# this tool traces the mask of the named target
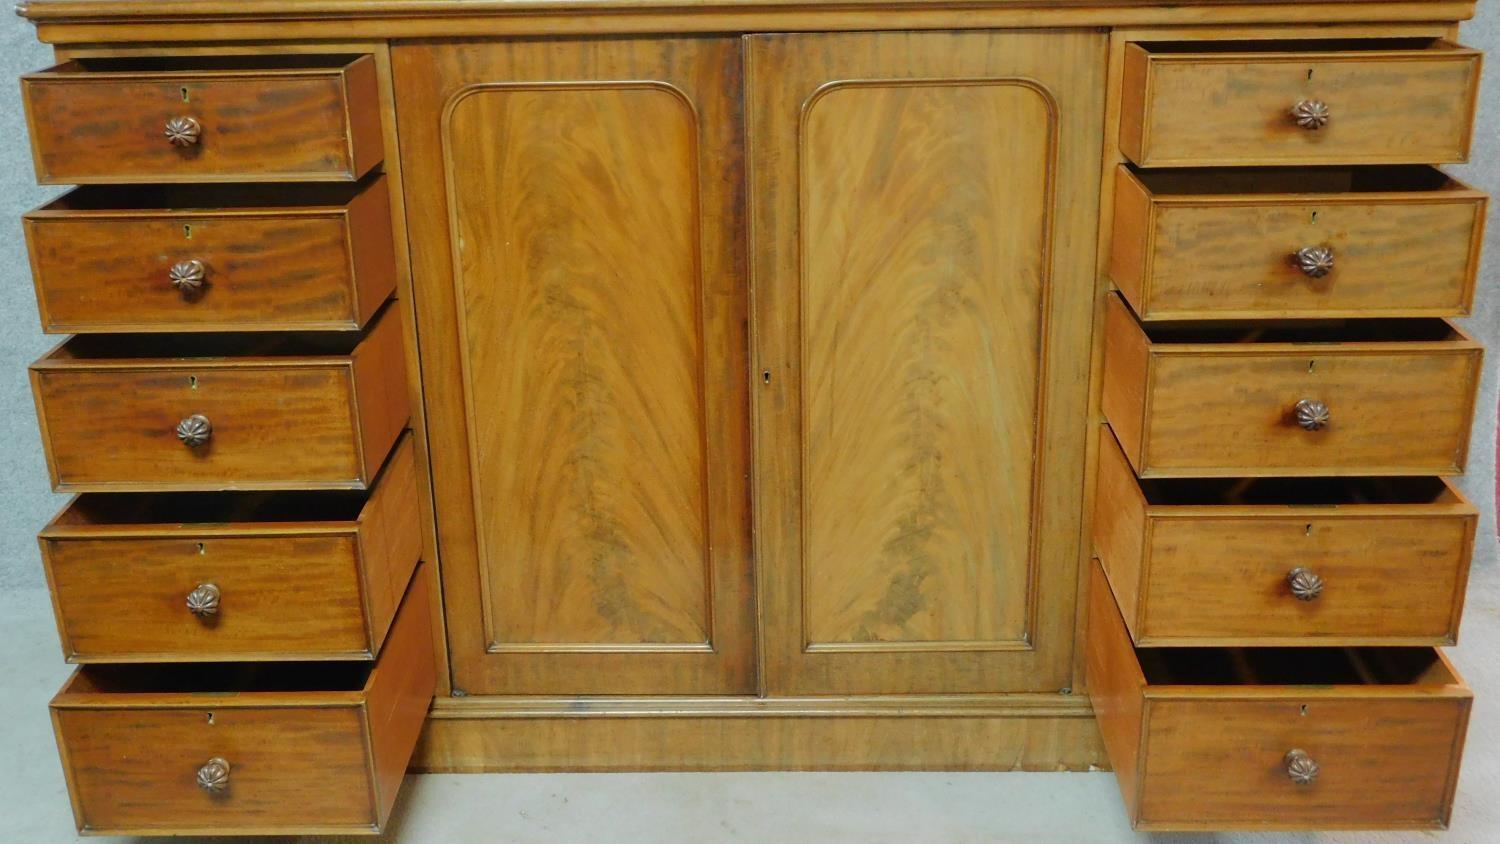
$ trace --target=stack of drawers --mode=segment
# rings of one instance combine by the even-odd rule
[[[432,696],[435,680],[427,575],[423,567],[401,316],[393,300],[397,278],[375,62],[370,56],[258,56],[79,59],[22,80],[38,176],[43,184],[84,185],[24,219],[44,330],[75,335],[32,366],[32,380],[53,486],[77,494],[40,537],[65,656],[80,666],[51,705],[78,828],[89,833],[374,832],[385,822]]]
[[[1471,702],[1470,691],[1436,647],[1454,643],[1461,614],[1477,512],[1445,478],[1463,471],[1483,352],[1449,317],[1466,315],[1473,297],[1486,199],[1431,167],[1466,157],[1480,64],[1478,54],[1439,40],[1395,40],[1129,43],[1123,60],[1120,141],[1110,265],[1115,288],[1106,307],[1104,387],[1087,654],[1089,693],[1133,823],[1148,829],[1442,827],[1448,820]]]

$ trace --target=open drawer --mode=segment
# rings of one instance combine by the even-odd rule
[[[395,267],[388,190],[383,176],[354,185],[100,186],[80,188],[26,215],[23,221],[43,328],[50,333],[330,330],[354,331],[363,327],[395,290]]]
[[[22,96],[26,108],[38,181],[43,184],[151,183],[255,181],[354,181],[383,160],[383,142],[375,62],[369,55],[220,55],[82,58],[22,77]]]
[[[1454,475],[1465,467],[1483,352],[1481,346],[1451,322],[1438,319],[1326,321],[1293,325],[1141,323],[1118,295],[1111,295],[1106,310],[1103,411],[1139,478],[1245,476]]]
[[[367,489],[409,419],[409,403],[399,315],[388,305],[364,333],[80,335],[60,345],[31,366],[32,385],[54,489],[69,492],[354,489]]]
[[[373,492],[90,494],[78,496],[42,531],[39,539],[64,652],[70,663],[372,659],[378,654],[421,552],[415,448],[408,433],[378,477]]]
[[[1478,271],[1487,197],[1431,167],[1193,169],[1139,172],[1123,165],[1117,169],[1110,276],[1144,321],[1199,319],[1426,316],[1460,316],[1470,312]]]
[[[1336,164],[1437,164],[1463,161],[1469,153],[1482,60],[1481,53],[1435,38],[1140,42],[1127,45],[1124,59],[1120,144],[1123,153],[1138,165],[1149,167]]]
[[[1133,826],[1153,830],[1366,828],[1444,828],[1449,819],[1473,694],[1442,655],[1432,648],[1193,649],[1134,649],[1101,568],[1094,563],[1090,591],[1085,673],[1097,720]]]
[[[1137,480],[1110,430],[1102,426],[1094,527],[1095,546],[1135,645],[1446,645],[1455,642],[1464,603],[1478,512],[1449,482],[1434,477]]]
[[[415,577],[377,663],[97,666],[79,668],[51,703],[52,717],[79,831],[92,834],[324,834],[377,833],[387,819],[433,696],[436,681],[426,568]]]

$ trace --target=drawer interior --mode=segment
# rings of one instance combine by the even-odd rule
[[[1423,165],[1408,166],[1319,167],[1191,168],[1168,170],[1145,170],[1131,166],[1130,173],[1154,195],[1252,195],[1396,193],[1427,193],[1443,191],[1468,191],[1469,187],[1436,168]]]
[[[374,666],[368,662],[330,662],[310,663],[288,662],[284,663],[203,663],[181,664],[93,665],[79,668],[59,693],[60,698],[73,695],[107,694],[116,696],[182,694],[211,694],[238,695],[250,693],[323,692],[358,692],[365,688]]]
[[[1347,506],[1369,504],[1425,505],[1466,503],[1449,484],[1437,477],[1367,477],[1327,478],[1296,478],[1139,479],[1139,485],[1148,504],[1166,506],[1225,505]]]
[[[1332,53],[1438,51],[1457,49],[1456,45],[1441,38],[1429,37],[1396,37],[1390,38],[1261,39],[1174,41],[1140,41],[1139,46],[1154,54],[1191,54],[1290,53],[1295,54]]]
[[[169,211],[177,215],[228,209],[293,208],[304,211],[310,208],[345,206],[381,176],[372,173],[359,183],[248,184],[178,185],[165,184],[134,186],[118,185],[94,185],[77,188],[32,212],[30,216],[57,214],[122,211]]]
[[[1136,653],[1147,685],[1244,686],[1449,686],[1461,683],[1433,647],[1257,648],[1175,648],[1137,648]]]
[[[1233,321],[1208,323],[1190,322],[1156,322],[1138,325],[1140,329],[1154,345],[1227,344],[1325,344],[1391,342],[1458,342],[1470,339],[1447,320],[1434,318],[1394,319],[1387,318],[1318,320],[1280,323]]]
[[[167,55],[77,58],[51,68],[45,73],[54,74],[82,73],[121,74],[183,72],[212,72],[340,69],[359,59],[360,54],[266,54],[262,55],[198,55],[176,56]]]
[[[358,518],[370,495],[363,491],[329,491],[325,492],[221,492],[195,493],[89,493],[80,495],[50,526],[181,525],[261,524],[295,522],[352,522]]]
[[[40,360],[39,364],[137,359],[204,359],[254,357],[346,356],[352,354],[363,338],[357,331],[291,331],[274,333],[241,332],[176,334],[172,333],[138,334],[78,335],[55,348]],[[372,321],[368,333],[374,333],[374,327],[391,306],[388,302]]]

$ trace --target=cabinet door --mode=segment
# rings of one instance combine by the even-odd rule
[[[700,694],[753,692],[755,679],[747,499],[748,419],[739,42],[729,39],[492,41],[402,45],[394,50],[397,106],[413,252],[424,382],[454,685],[470,694]]]
[[[752,241],[756,521],[767,687],[786,694],[933,693],[1052,691],[1070,685],[1086,432],[1105,66],[1105,38],[1097,33],[933,33],[753,36],[748,52]]]

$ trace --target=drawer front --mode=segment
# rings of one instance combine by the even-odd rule
[[[387,190],[382,179],[353,198],[347,207],[259,209],[208,212],[45,210],[29,214],[24,222],[44,330],[54,333],[120,332],[255,331],[290,329],[357,330],[393,292],[395,279]]]
[[[104,834],[326,834],[378,832],[387,819],[429,707],[436,681],[427,572],[417,571],[379,660],[370,668],[344,662],[321,666],[260,664],[226,666],[93,666],[77,671],[51,703],[53,721],[79,831]]]
[[[1469,312],[1474,292],[1487,203],[1484,195],[1466,189],[1405,193],[1261,197],[1249,194],[1153,196],[1135,176],[1122,168],[1117,185],[1111,274],[1144,320],[1341,316],[1458,316]]]
[[[1440,43],[1426,49],[1220,53],[1158,53],[1136,43],[1127,47],[1121,149],[1135,163],[1146,166],[1403,163],[1447,163],[1464,161],[1468,155],[1481,62],[1479,53]]]
[[[1163,518],[1151,522],[1140,644],[1165,644],[1173,641],[1210,640],[1218,644],[1318,644],[1330,639],[1390,644],[1449,644],[1454,640],[1462,607],[1474,524],[1465,517],[1381,517],[1359,518]]]
[[[108,182],[319,181],[353,181],[381,160],[380,115],[373,58],[361,57],[342,66],[205,71],[181,70],[152,71],[118,70],[109,62],[71,63],[21,79],[38,179],[43,184],[83,184]],[[184,59],[179,66],[190,69],[194,63]]]
[[[358,487],[361,474],[351,375],[348,365],[310,363],[306,365],[205,365],[201,366],[32,372],[49,460],[57,489],[108,489],[134,487],[229,489],[246,486],[315,485]],[[209,420],[209,439],[204,446],[189,447],[177,435],[178,426],[195,415]]]
[[[1176,828],[1185,819],[1198,828],[1232,825],[1291,827],[1443,827],[1446,823],[1471,701],[1452,698],[1372,700],[1351,695],[1349,699],[1205,700],[1150,700],[1146,711],[1146,752],[1139,824],[1146,829],[1160,823]],[[1300,785],[1288,775],[1287,754],[1294,749],[1303,750],[1319,767],[1315,781]]]
[[[1312,348],[1298,351],[1163,355],[1155,364],[1148,398],[1150,419],[1142,474],[1315,474],[1319,473],[1390,474],[1458,474],[1465,464],[1480,358],[1478,351],[1386,351],[1362,354]],[[1321,401],[1329,408],[1330,420],[1321,430],[1306,431],[1297,419],[1296,408],[1303,400]]]
[[[378,320],[351,355],[338,356],[186,360],[71,358],[68,351],[81,337],[33,365],[31,377],[54,487],[60,491],[148,491],[246,489],[366,489],[410,417],[399,320],[389,314]]]
[[[121,539],[41,540],[65,647],[71,661],[269,659],[314,655],[354,658],[370,653],[360,593],[358,540],[352,533],[345,535],[249,537],[192,536]]]
[[[374,826],[361,708],[351,705],[329,708],[218,708],[208,704],[196,709],[54,709],[54,725],[64,754],[81,831],[145,830],[273,833],[312,822],[326,828]],[[197,770],[215,757],[230,761],[229,788],[222,793],[210,793],[196,783]]]

